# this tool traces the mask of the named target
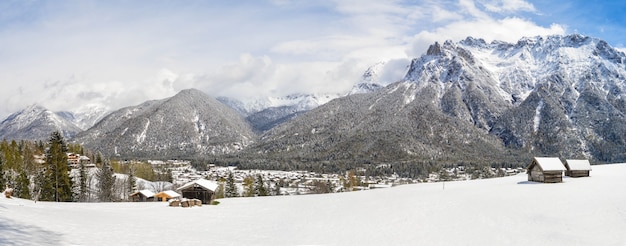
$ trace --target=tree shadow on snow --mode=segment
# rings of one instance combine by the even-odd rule
[[[3,218],[0,221],[0,245],[57,245],[62,244],[62,234],[51,231],[47,231],[40,227],[32,225],[27,225],[19,224],[14,221]]]

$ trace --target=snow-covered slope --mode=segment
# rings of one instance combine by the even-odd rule
[[[257,113],[269,108],[288,107],[298,111],[306,111],[314,108],[340,96],[339,94],[326,94],[322,95],[312,94],[292,94],[282,97],[273,97],[259,98],[244,102],[232,98],[222,97],[217,98],[217,100],[236,110],[241,114],[246,117],[252,114]]]
[[[368,68],[364,73],[360,81],[354,85],[347,95],[370,93],[378,90],[394,82],[400,81],[407,72],[408,66],[409,65],[406,60],[401,59],[397,60],[392,60],[379,62]]]
[[[220,205],[189,208],[172,208],[161,202],[139,203],[56,203],[0,198],[0,245],[109,245],[113,244],[134,245],[184,245],[199,244],[222,245],[569,245],[623,245],[626,240],[626,197],[619,192],[626,189],[626,164],[594,166],[589,178],[565,178],[563,183],[547,184],[528,182],[525,175],[483,180],[408,185],[385,189],[346,193],[301,196],[222,199]]]
[[[111,113],[89,130],[82,132],[75,137],[74,141],[103,154],[112,156],[117,154],[125,157],[144,158],[189,158],[209,154],[223,154],[237,151],[253,142],[256,137],[243,118],[230,108],[202,92],[195,89],[188,89],[180,92],[173,97],[160,100],[149,101],[137,106],[124,108]]]
[[[221,97],[216,99],[234,109],[245,117],[253,128],[255,132],[261,133],[289,120],[303,113],[326,103],[340,96],[339,94],[326,94],[322,95],[310,94],[294,94],[283,97],[274,97],[262,98],[245,102],[230,98]]]
[[[86,130],[90,128],[107,115],[111,111],[106,107],[101,105],[95,104],[89,104],[82,107],[75,111],[71,112],[56,112],[61,115],[65,118],[73,122],[75,125],[84,130]]]
[[[57,130],[61,132],[65,138],[70,138],[82,130],[78,126],[74,125],[71,121],[64,118],[61,114],[55,113],[39,105],[34,104],[9,116],[0,123],[0,139],[31,140],[46,140],[52,132]]]

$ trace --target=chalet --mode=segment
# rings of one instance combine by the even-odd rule
[[[154,192],[144,189],[131,194],[130,195],[131,201],[136,202],[141,202],[154,201]]]
[[[182,196],[176,192],[172,190],[167,190],[156,194],[154,196],[156,200],[157,201],[161,201],[165,202],[170,200],[173,199],[179,198]]]
[[[186,184],[177,189],[181,193],[183,198],[192,199],[197,199],[201,200],[203,204],[210,204],[215,197],[215,193],[219,185],[215,182],[204,179],[199,179],[194,181],[193,181]]]
[[[591,166],[588,160],[566,160],[565,166],[566,168],[565,175],[571,177],[588,177],[590,176]]]
[[[528,181],[532,181],[548,183],[557,183],[562,182],[563,172],[566,169],[560,159],[556,157],[535,157],[532,162],[527,168],[528,177]]]

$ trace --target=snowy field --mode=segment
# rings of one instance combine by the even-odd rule
[[[408,185],[385,189],[345,193],[298,196],[222,199],[220,205],[188,208],[172,208],[161,202],[143,203],[52,203],[0,198],[0,245],[626,245],[626,164],[594,166],[589,178],[565,178],[564,183],[546,184],[527,182],[525,174],[495,179],[451,182]]]

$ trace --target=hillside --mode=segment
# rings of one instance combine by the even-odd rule
[[[319,195],[222,199],[220,205],[189,208],[170,208],[164,203],[62,203],[34,202],[26,200],[0,198],[0,244],[31,245],[109,245],[113,242],[130,245],[156,244],[161,245],[206,244],[219,245],[621,245],[626,241],[626,207],[626,197],[618,193],[625,188],[626,164],[594,166],[589,178],[565,178],[564,183],[546,184],[527,182],[525,175],[483,180],[407,185],[392,188],[357,192]]]
[[[149,101],[137,106],[124,108],[110,114],[93,127],[77,135],[73,140],[95,151],[99,151],[108,156],[122,156],[128,158],[190,158],[208,154],[221,154],[236,151],[246,146],[254,141],[256,137],[251,128],[240,115],[233,110],[198,90],[188,89],[180,92],[173,97],[160,100]]]
[[[403,81],[397,82],[369,93],[352,95],[334,100],[263,133],[259,142],[249,149],[249,153],[263,153],[263,157],[279,163],[285,159],[303,163],[343,162],[351,164],[371,163],[432,162],[452,164],[461,162],[498,164],[505,163],[519,163],[533,155],[554,155],[566,158],[586,158],[602,162],[622,162],[626,160],[624,148],[626,124],[626,55],[599,39],[575,35],[524,38],[515,43],[495,41],[488,43],[481,39],[468,38],[459,42],[448,41],[431,45],[425,54],[413,60]]]
[[[63,117],[63,113],[55,113],[39,105],[30,105],[24,109],[12,114],[1,122],[0,123],[0,139],[19,140],[47,140],[53,131],[60,131],[65,138],[70,138],[82,131],[82,130],[72,122]]]

